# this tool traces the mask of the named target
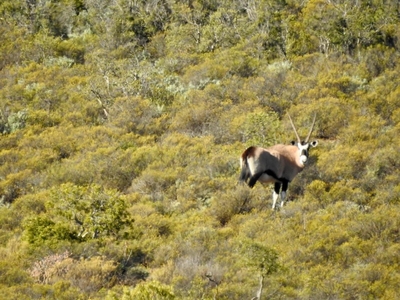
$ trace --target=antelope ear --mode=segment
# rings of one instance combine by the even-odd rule
[[[314,141],[309,144],[313,147],[316,147],[318,145],[318,141],[314,140],[316,141]]]
[[[290,144],[292,145],[296,145],[296,142],[295,141],[291,141]]]

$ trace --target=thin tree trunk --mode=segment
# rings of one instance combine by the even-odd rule
[[[264,278],[262,274],[260,274],[259,283],[259,287],[256,295],[256,299],[261,300],[262,293],[263,287],[263,282]]]

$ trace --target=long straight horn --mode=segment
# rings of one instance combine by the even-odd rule
[[[294,124],[291,118],[289,113],[287,113],[290,120],[290,122],[293,128],[297,138],[299,144],[300,142],[301,144],[301,140],[298,134]]]
[[[313,122],[311,128],[305,141],[306,143],[308,142],[313,130],[315,124],[316,118],[316,114],[315,112]]]

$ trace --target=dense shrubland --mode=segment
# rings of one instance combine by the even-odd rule
[[[5,0],[0,5],[0,292],[5,299],[248,299],[259,296],[263,299],[399,299],[400,215],[400,99],[400,8],[397,1],[343,1],[311,0],[302,2],[273,0],[239,1],[207,0],[179,1]],[[318,114],[313,136],[320,144],[312,153],[311,162],[289,187],[289,204],[279,211],[271,212],[271,189],[256,185],[253,190],[237,184],[239,155],[248,146],[290,142],[294,137],[286,112],[291,114],[301,136],[307,135],[313,114]]]

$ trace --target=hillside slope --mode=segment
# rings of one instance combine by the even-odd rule
[[[400,265],[400,142],[400,7],[397,1],[339,1],[311,0],[302,2],[273,0],[108,1],[80,0],[39,1],[5,0],[0,3],[0,292],[6,299],[252,299],[399,299]],[[271,211],[272,189],[258,184],[252,189],[237,184],[240,154],[250,145],[268,146],[277,143],[289,143],[295,136],[286,113],[291,115],[301,136],[306,136],[315,113],[317,120],[313,136],[320,143],[311,153],[311,163],[290,185],[287,206],[277,211]]]

